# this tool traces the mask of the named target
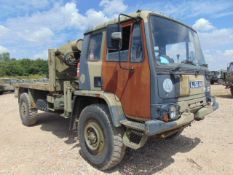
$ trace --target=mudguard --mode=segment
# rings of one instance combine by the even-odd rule
[[[116,127],[120,127],[121,125],[120,121],[126,120],[126,118],[123,111],[121,103],[118,97],[115,95],[111,93],[107,93],[102,91],[94,91],[81,90],[74,92],[74,94],[77,98],[80,96],[85,96],[89,97],[100,98],[104,100],[108,106],[110,114],[112,115],[110,115],[113,125]]]

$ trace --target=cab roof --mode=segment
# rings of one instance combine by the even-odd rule
[[[126,15],[128,15],[134,18],[140,17],[141,18],[146,22],[148,21],[148,17],[151,15],[153,15],[168,19],[183,25],[187,27],[196,32],[193,28],[183,23],[182,22],[175,19],[164,14],[156,12],[144,10],[137,10],[139,11],[132,13]],[[93,32],[104,28],[111,24],[115,24],[118,23],[118,18],[117,18],[110,20],[106,22],[96,26],[96,27],[93,28],[88,30],[85,34]],[[120,21],[120,22],[124,22],[125,21],[130,20],[130,18],[125,16],[121,16]]]

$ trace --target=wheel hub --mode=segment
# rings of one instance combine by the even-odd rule
[[[87,138],[88,136],[88,140],[89,140],[91,145],[95,144],[97,141],[97,136],[95,131],[90,128],[89,127],[88,131],[87,135],[88,134]]]
[[[21,105],[21,115],[24,116],[25,116],[27,111],[26,108],[27,110],[26,104],[24,101]]]
[[[101,128],[97,122],[93,121],[89,121],[85,127],[84,130],[84,134],[85,142],[88,148],[89,149],[95,154],[97,154],[103,150],[104,144],[104,137],[103,132]]]

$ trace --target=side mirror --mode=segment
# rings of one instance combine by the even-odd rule
[[[120,32],[113,32],[111,35],[112,40],[122,40],[122,33]]]
[[[107,26],[107,46],[109,50],[120,50],[122,46],[122,28],[117,25],[119,24],[111,24]]]

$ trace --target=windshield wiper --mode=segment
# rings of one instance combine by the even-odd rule
[[[185,64],[190,64],[196,66],[196,64],[194,62],[187,60],[181,62]]]

